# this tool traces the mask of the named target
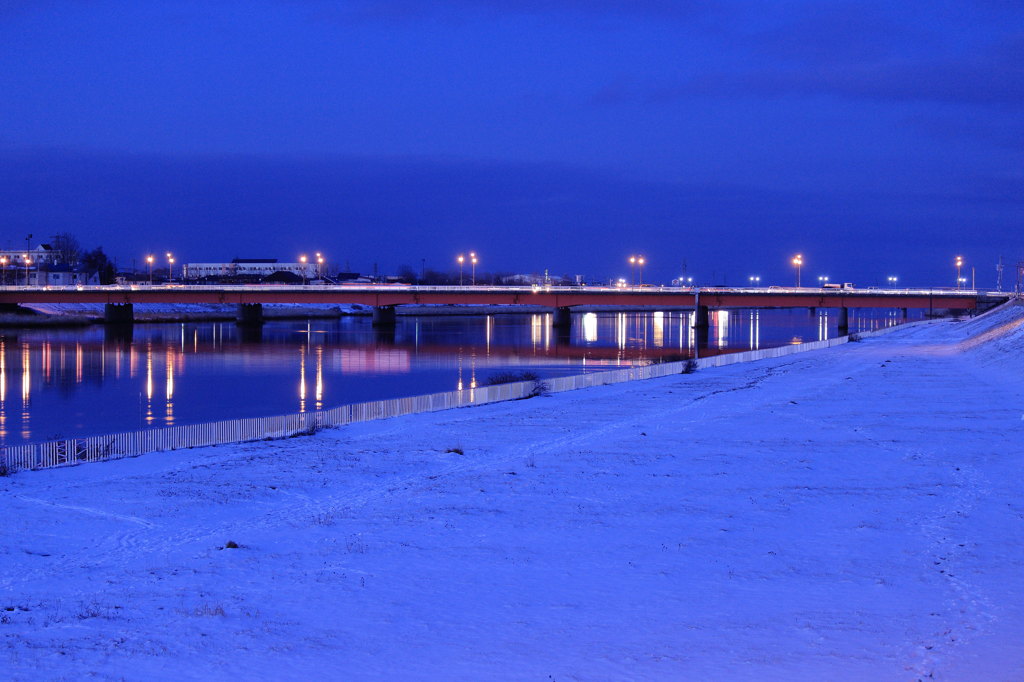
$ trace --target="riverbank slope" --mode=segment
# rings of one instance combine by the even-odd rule
[[[1009,306],[971,321],[932,321],[833,349],[654,380],[345,427],[291,440],[192,450],[0,478],[5,514],[1,536],[0,666],[14,679],[445,679],[726,679],[759,680],[882,679],[1020,679],[1024,674],[1024,488],[1019,473],[1024,460],[1024,319],[1021,307]]]

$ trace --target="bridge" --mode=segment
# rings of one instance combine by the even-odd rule
[[[924,309],[933,315],[986,309],[1012,297],[1010,293],[947,289],[847,289],[782,287],[750,288],[704,287],[502,286],[331,285],[185,285],[167,284],[54,287],[0,286],[0,304],[65,303],[103,303],[107,323],[130,323],[134,320],[133,305],[149,303],[176,304],[236,304],[240,324],[260,324],[263,304],[305,304],[318,305],[361,304],[373,307],[373,325],[386,328],[394,326],[396,305],[530,305],[552,308],[554,327],[570,328],[572,308],[582,306],[690,308],[695,311],[694,328],[707,328],[710,308],[838,308],[840,332],[847,330],[847,310],[857,308]]]

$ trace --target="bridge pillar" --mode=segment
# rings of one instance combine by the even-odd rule
[[[817,311],[816,307],[812,306],[813,307],[809,307],[809,314],[812,318],[813,317],[815,316]]]
[[[905,308],[905,307],[900,309],[902,321],[903,319],[904,321],[908,319],[908,308]]]
[[[838,333],[841,335],[845,335],[849,332],[848,311],[847,307],[842,307],[839,309],[838,320]]]
[[[705,329],[709,327],[709,309],[707,306],[697,305],[695,309],[693,327],[696,329]]]
[[[133,339],[134,325],[130,323],[110,323],[104,325],[104,342],[109,345],[115,346],[127,349],[131,346]]]
[[[379,328],[392,328],[396,326],[396,315],[395,306],[374,306],[372,316],[372,326]]]
[[[263,309],[261,303],[243,303],[238,305],[236,321],[241,325],[261,325],[263,322]]]
[[[263,339],[263,324],[256,324],[236,322],[239,339],[244,343],[261,343]]]
[[[131,324],[134,322],[133,311],[133,307],[132,303],[116,304],[107,303],[104,307],[104,322],[112,324]]]
[[[564,307],[555,307],[552,320],[552,326],[557,329],[562,329],[566,330],[571,329],[572,324],[571,317],[571,308],[562,306]]]

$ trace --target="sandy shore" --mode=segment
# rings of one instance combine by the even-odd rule
[[[937,321],[828,350],[660,379],[345,427],[291,440],[192,450],[0,478],[4,515],[0,540],[0,666],[11,679],[678,680],[1024,679],[1024,447],[1024,319],[1021,307],[1008,307],[970,321]]]

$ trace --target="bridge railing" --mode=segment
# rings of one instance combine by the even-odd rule
[[[841,345],[849,340],[844,336],[826,340],[715,356],[702,359],[663,363],[533,381],[527,381],[345,405],[321,411],[156,428],[105,435],[0,447],[0,467],[9,470],[41,469],[131,457],[153,452],[283,438],[314,433],[320,429],[399,416],[526,398],[541,392],[557,392],[668,376],[689,371],[782,356]]]
[[[989,292],[977,289],[961,289],[954,287],[908,288],[891,288],[871,287],[844,289],[780,286],[756,287],[637,285],[614,286],[600,285],[419,285],[397,284],[191,284],[161,284],[136,283],[120,285],[29,285],[0,285],[0,291],[94,292],[169,291],[229,291],[234,292],[303,291],[320,292],[324,291],[379,292],[412,291],[430,293],[530,293],[534,292],[577,293],[583,291],[629,293],[691,293],[697,291],[704,293],[734,293],[767,295],[788,294],[826,294],[836,296],[877,295],[906,296],[939,295],[961,295],[966,297],[984,295],[1014,296],[1012,292]]]

